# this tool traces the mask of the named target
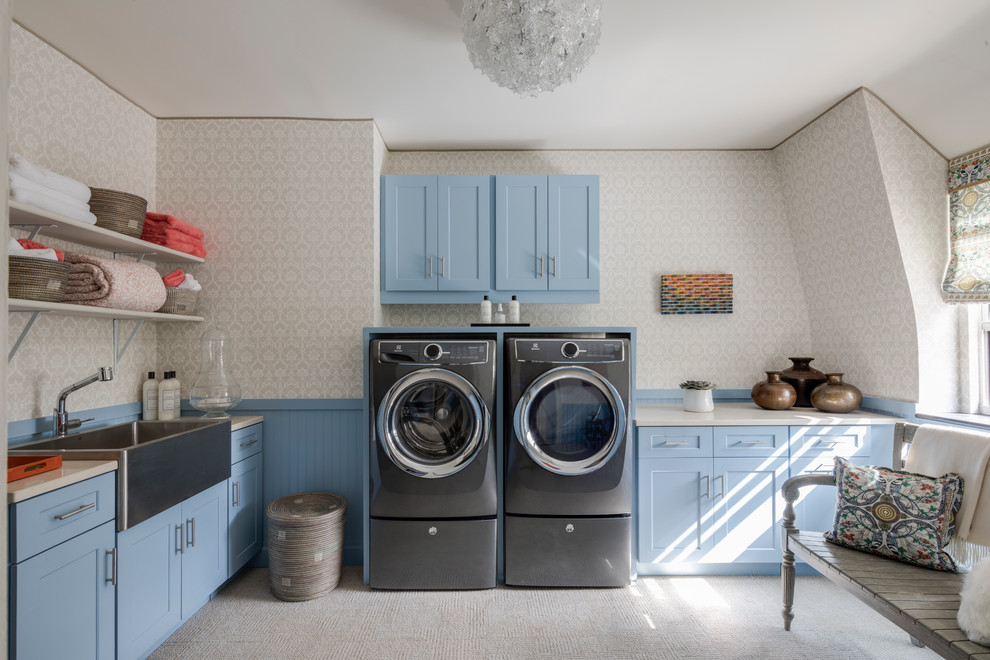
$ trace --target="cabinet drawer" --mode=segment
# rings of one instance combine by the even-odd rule
[[[639,458],[711,456],[713,443],[713,427],[697,426],[688,427],[638,427],[637,431]]]
[[[110,472],[93,478],[10,505],[10,527],[11,531],[10,554],[11,563],[19,562],[115,518],[115,472]]]
[[[788,426],[716,426],[714,430],[714,455],[721,457],[770,456],[787,456],[788,446]]]
[[[856,456],[868,457],[871,453],[871,426],[820,426],[790,427],[791,458],[795,459],[816,456],[826,456],[831,463],[831,457],[838,456],[849,458]]]
[[[260,423],[231,432],[231,465],[242,460],[262,451],[263,443],[263,424]]]

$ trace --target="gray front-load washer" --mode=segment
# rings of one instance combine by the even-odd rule
[[[370,393],[371,397],[369,583],[373,589],[487,589],[496,585],[497,489],[493,413],[495,406],[495,342],[491,339],[432,337],[417,338],[401,337],[372,340],[370,347]]]

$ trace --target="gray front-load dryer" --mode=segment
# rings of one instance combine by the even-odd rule
[[[497,489],[493,413],[495,406],[495,342],[490,339],[432,337],[379,339],[371,341],[369,371],[371,400],[369,582],[374,589],[482,589],[496,586]]]
[[[510,585],[580,587],[628,585],[631,573],[631,546],[632,476],[629,407],[631,384],[630,342],[625,338],[573,338],[558,336],[507,337],[505,354],[506,424],[506,453],[504,490],[505,582]]]

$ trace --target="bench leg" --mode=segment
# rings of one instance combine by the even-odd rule
[[[916,647],[925,648],[925,644],[913,636],[910,636],[911,643]]]
[[[784,549],[782,560],[781,573],[783,593],[783,602],[782,615],[784,622],[784,630],[789,632],[793,616],[792,610],[794,594],[795,580],[795,566],[794,555],[789,549],[787,545],[787,536],[785,532],[783,541]]]

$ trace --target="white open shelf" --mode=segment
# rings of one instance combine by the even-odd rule
[[[158,322],[202,322],[204,317],[152,312],[144,312],[80,305],[8,298],[8,312],[53,312],[61,315],[126,320],[150,320]]]
[[[27,225],[42,227],[40,234],[46,236],[119,253],[135,253],[144,255],[144,259],[165,263],[203,263],[205,259],[79,221],[29,205],[8,200],[10,226]]]

